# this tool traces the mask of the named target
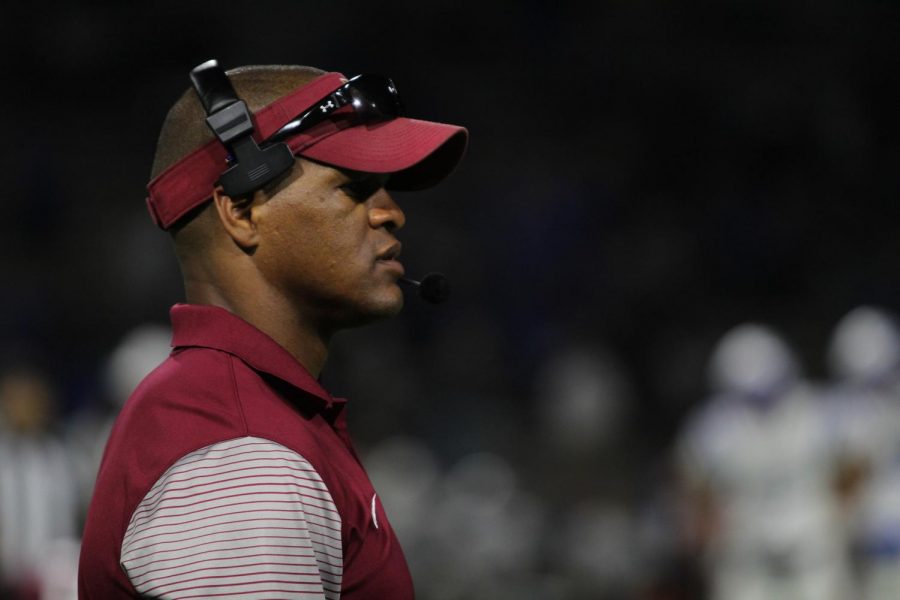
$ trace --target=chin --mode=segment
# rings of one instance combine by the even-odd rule
[[[395,286],[395,292],[384,298],[380,299],[373,308],[374,318],[386,318],[395,316],[400,313],[404,305],[404,297],[400,288]]]
[[[401,290],[397,286],[391,293],[387,293],[375,298],[368,298],[346,311],[340,321],[340,328],[358,327],[387,318],[393,317],[400,313],[404,305],[404,297]]]

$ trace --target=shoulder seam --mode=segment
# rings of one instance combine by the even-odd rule
[[[249,436],[249,429],[243,408],[243,405],[238,388],[234,366],[235,357],[227,353],[229,370],[231,378],[234,395],[234,397],[243,427],[244,436]]]

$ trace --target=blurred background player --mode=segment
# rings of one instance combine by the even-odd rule
[[[847,516],[847,526],[858,575],[856,586],[865,600],[877,600],[900,597],[900,388],[900,336],[895,315],[880,307],[861,306],[850,311],[836,324],[829,341],[827,356],[831,382],[826,396],[831,424],[842,469],[841,485]]]
[[[835,469],[825,415],[812,389],[802,378],[796,358],[782,338],[769,326],[747,323],[728,331],[716,345],[709,362],[709,379],[713,394],[687,424],[679,444],[678,456],[686,498],[686,533],[707,566],[712,598],[719,600],[847,600],[847,568],[834,483]]]
[[[547,500],[553,526],[547,533],[547,562],[561,577],[568,597],[622,598],[632,596],[641,565],[647,565],[639,551],[636,520],[636,480],[632,462],[638,454],[641,438],[631,432],[629,416],[635,401],[632,382],[619,357],[597,339],[564,345],[548,354],[537,369],[534,385],[534,411],[539,453],[534,462],[539,466],[540,495]]]
[[[102,392],[98,401],[72,417],[66,430],[65,441],[69,449],[77,484],[79,513],[83,515],[87,511],[104,448],[115,418],[126,400],[142,379],[164,360],[171,351],[171,330],[168,326],[154,323],[143,323],[128,331],[113,349],[101,367]]]

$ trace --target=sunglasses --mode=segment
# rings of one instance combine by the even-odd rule
[[[377,122],[392,119],[403,115],[403,108],[395,85],[390,78],[379,75],[362,74],[354,77],[283,126],[264,141],[266,145],[278,143],[305,131],[324,121],[341,108],[351,105],[353,124]]]

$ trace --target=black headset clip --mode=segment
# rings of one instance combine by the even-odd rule
[[[207,123],[218,139],[228,150],[232,164],[221,176],[218,183],[222,186],[225,194],[234,198],[244,197],[261,188],[286,172],[293,166],[294,156],[286,144],[278,143],[261,149],[253,138],[254,128],[250,112],[245,102],[238,97],[226,73],[215,60],[209,60],[194,68],[189,76],[207,114]]]

